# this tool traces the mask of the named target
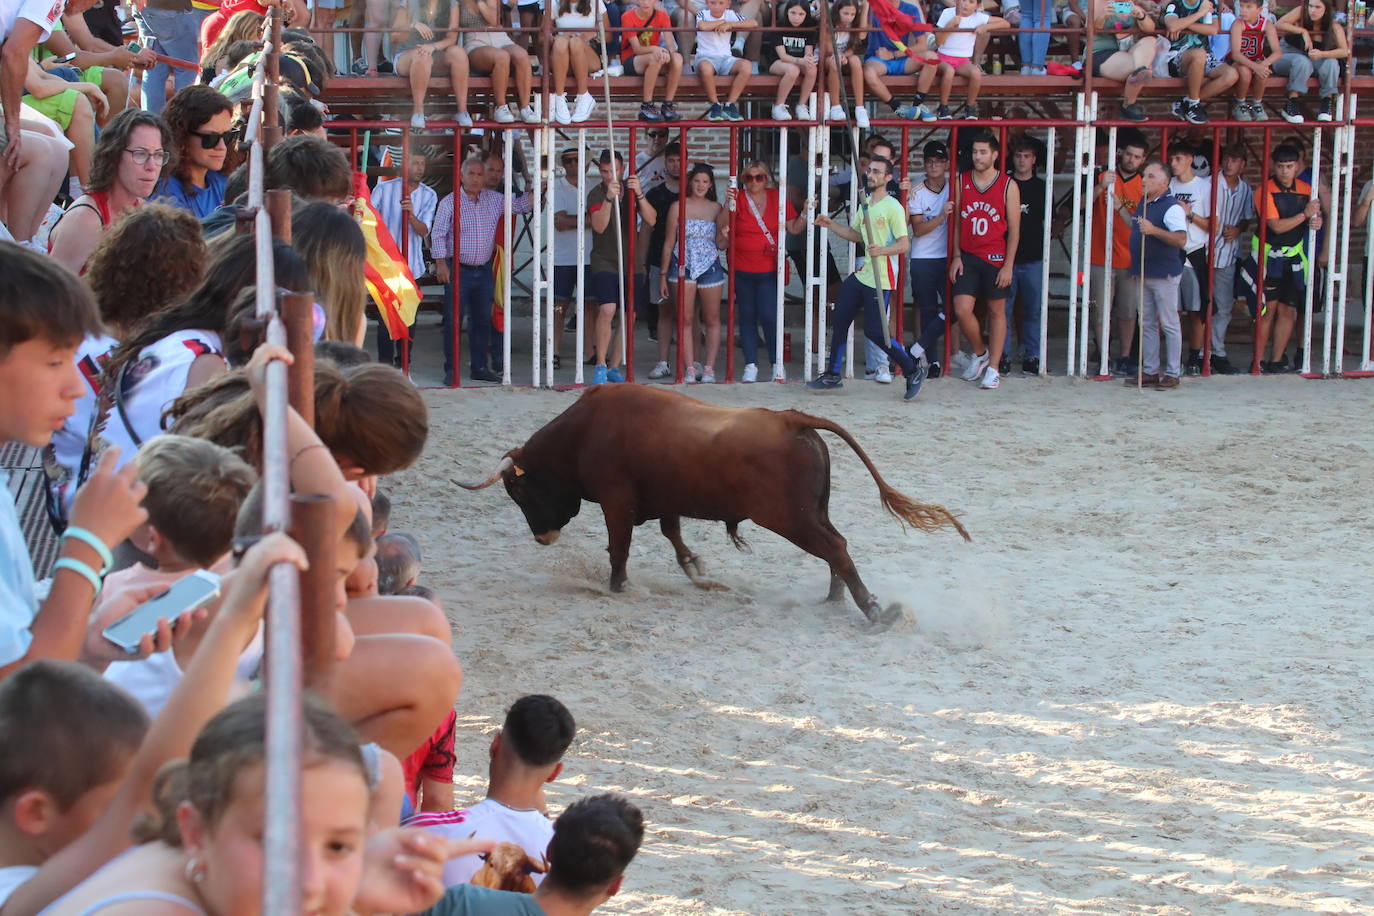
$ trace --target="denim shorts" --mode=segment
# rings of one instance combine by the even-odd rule
[[[717,257],[705,271],[696,278],[688,277],[686,282],[692,282],[700,289],[708,289],[723,286],[726,281],[726,275]],[[677,262],[675,256],[671,261],[668,276],[669,284],[676,283],[678,279]]]
[[[730,75],[737,63],[744,59],[731,55],[698,55],[694,58],[693,67],[699,72],[702,62],[710,62],[717,76],[725,76]]]

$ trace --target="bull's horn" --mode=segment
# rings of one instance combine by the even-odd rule
[[[483,489],[490,486],[500,480],[505,471],[514,467],[514,459],[507,454],[501,461],[493,473],[483,481],[476,483],[467,483],[454,479],[450,479],[453,483],[463,488],[473,491]]]

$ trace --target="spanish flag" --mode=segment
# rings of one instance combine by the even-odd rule
[[[506,266],[506,250],[504,246],[505,218],[504,214],[497,222],[493,260],[494,292],[491,320],[493,329],[497,332],[504,333],[505,327],[504,298],[505,292],[504,273]]]
[[[371,202],[364,172],[355,172],[353,215],[362,229],[367,245],[365,280],[369,293],[376,304],[392,340],[410,339],[408,327],[413,325],[421,299],[420,291],[399,248]]]

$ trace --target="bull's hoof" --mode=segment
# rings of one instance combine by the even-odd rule
[[[883,610],[875,597],[864,611],[869,623],[868,632],[882,632],[889,629],[903,617],[902,605],[894,603]]]
[[[610,591],[613,593],[620,593],[624,591],[628,581],[626,578],[618,581],[612,579],[609,584]]]

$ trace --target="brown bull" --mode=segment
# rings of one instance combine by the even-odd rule
[[[478,854],[484,863],[469,881],[474,885],[499,890],[530,894],[535,893],[536,885],[532,875],[546,873],[547,863],[537,862],[518,845],[510,842],[501,842],[489,853]]]
[[[895,607],[886,614],[859,578],[843,538],[828,520],[830,469],[828,449],[816,430],[832,431],[855,451],[876,482],[882,506],[902,522],[927,531],[948,525],[969,539],[961,523],[944,507],[917,503],[887,485],[859,444],[837,423],[798,412],[714,406],[659,387],[621,384],[589,388],[574,404],[506,455],[486,481],[455,484],[474,491],[500,481],[523,512],[538,543],[551,545],[585,500],[600,503],[608,530],[612,591],[621,591],[626,581],[626,564],[633,527],[658,518],[662,532],[671,541],[681,567],[697,586],[707,587],[702,562],[684,545],[680,532],[681,517],[724,521],[736,547],[744,547],[736,528],[746,519],[778,534],[829,564],[832,575],[828,600],[839,600],[846,584],[858,606],[872,622],[889,623],[896,615]]]

